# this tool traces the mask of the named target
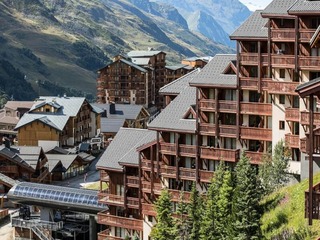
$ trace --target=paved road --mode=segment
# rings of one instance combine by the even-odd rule
[[[96,165],[103,153],[103,152],[99,154],[99,155],[91,164],[87,173],[86,181],[84,181],[85,175],[85,173],[82,174],[62,181],[57,182],[53,182],[52,184],[62,186],[64,186],[76,188],[80,188],[82,187],[81,184],[91,182],[95,182],[100,180],[99,170],[96,170]]]

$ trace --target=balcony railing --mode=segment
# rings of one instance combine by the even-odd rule
[[[267,89],[270,94],[282,94],[297,95],[297,93],[295,91],[296,88],[299,84],[299,82],[295,82],[279,81],[265,81],[267,82],[262,82],[263,85],[266,85]]]
[[[139,186],[139,177],[137,176],[127,176],[127,186],[135,188],[138,188]]]
[[[171,195],[171,200],[175,202],[179,202],[180,201],[181,191],[179,190],[169,189],[170,197]],[[188,202],[190,198],[191,193],[186,191],[183,191],[183,197],[185,202]]]
[[[108,190],[103,190],[105,191],[100,191],[98,194],[98,201],[101,203],[113,205],[119,206],[123,206],[124,204],[124,196],[117,195],[113,194],[110,194]]]
[[[261,152],[245,151],[246,156],[250,159],[250,163],[253,164],[260,164],[262,163],[262,159],[264,155],[264,154],[265,153]]]
[[[189,145],[179,144],[179,154],[180,156],[191,157],[195,157],[196,153],[196,146],[194,145]]]
[[[151,160],[146,159],[142,159],[141,164],[142,169],[146,171],[151,171]],[[157,161],[153,161],[154,169],[155,172],[157,172]]]
[[[219,112],[236,112],[237,106],[237,105],[236,101],[222,100],[220,100],[218,101],[219,105]]]
[[[201,135],[214,135],[215,133],[215,124],[207,123],[201,123],[199,128]]]
[[[300,123],[304,125],[309,125],[309,112],[305,111],[301,112],[301,118]],[[313,116],[314,120],[314,125],[320,125],[320,112],[314,112]]]
[[[291,149],[292,148],[299,148],[300,146],[300,140],[299,135],[286,134],[285,137],[285,141]]]
[[[0,172],[5,173],[18,173],[18,166],[0,166]]]
[[[268,103],[249,102],[241,102],[240,109],[241,114],[261,115],[267,116],[271,116],[272,114],[272,104]]]
[[[285,111],[285,120],[288,121],[299,122],[300,118],[299,120],[299,109],[297,108],[286,108]]]
[[[176,153],[176,147],[174,143],[169,143],[161,142],[160,145],[160,152],[164,154],[166,154],[175,155]]]
[[[272,129],[263,128],[247,127],[241,127],[241,138],[244,139],[256,140],[265,141],[272,141]]]
[[[9,209],[1,209],[0,212],[0,219],[5,217],[9,215]]]
[[[238,161],[240,155],[240,150],[238,149],[227,149],[219,148],[207,147],[201,146],[200,149],[200,157],[203,159],[217,160],[221,160],[225,161],[234,162]]]
[[[175,178],[176,176],[177,171],[175,166],[162,165],[160,169],[161,173],[162,176],[166,177]]]
[[[258,80],[257,78],[245,77],[240,77],[240,88],[244,90],[257,90],[258,88]]]
[[[274,67],[285,67],[294,68],[295,64],[295,57],[294,55],[276,54],[272,54],[271,58],[271,62]]]
[[[142,213],[143,215],[147,215],[156,216],[157,214],[155,208],[153,204],[142,203]]]
[[[107,172],[103,170],[100,170],[100,181],[105,182],[109,182],[109,176]]]
[[[309,43],[316,30],[317,29],[301,29],[299,30],[300,34],[300,40],[301,42],[305,42]]]
[[[219,128],[220,136],[225,137],[236,137],[237,130],[237,126],[235,125],[219,125]]]
[[[258,65],[259,60],[263,65],[267,64],[267,54],[261,54],[261,61],[260,61],[258,53],[244,53],[242,52],[240,56],[240,59],[241,65]]]
[[[199,171],[200,179],[201,182],[210,183],[214,175],[214,172],[213,171],[201,170]]]
[[[318,56],[306,56],[304,57],[300,56],[299,59],[299,67],[302,69],[307,69],[311,70],[314,69],[318,69],[320,65],[320,57]]]
[[[199,103],[199,108],[202,110],[215,110],[216,106],[215,105],[215,99],[201,99]]]
[[[196,170],[194,169],[188,168],[184,168],[180,167],[179,170],[179,175],[181,179],[189,180],[193,180],[193,182],[196,178]]]
[[[143,220],[131,218],[129,218],[111,215],[108,211],[105,211],[98,213],[98,221],[96,221],[100,224],[117,227],[121,227],[123,228],[135,230],[139,231],[143,231]]]
[[[103,231],[98,233],[98,240],[121,240],[124,238],[120,237],[112,236],[110,235],[110,231],[111,230],[107,229]]]
[[[127,197],[127,205],[130,209],[131,208],[139,209],[139,198]]]
[[[272,29],[271,33],[271,37],[272,41],[295,41],[295,35],[296,37],[295,30],[293,29]]]

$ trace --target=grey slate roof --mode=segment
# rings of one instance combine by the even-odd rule
[[[34,155],[39,156],[41,152],[41,149],[43,149],[39,146],[12,146],[12,150],[17,152],[18,154],[23,155]]]
[[[115,114],[110,114],[110,104],[106,104],[94,103],[92,105],[101,109],[107,111],[107,118],[118,119],[132,119],[132,120],[136,119],[144,107],[142,105],[128,104],[115,104],[115,110],[116,110]]]
[[[191,72],[183,76],[160,88],[159,93],[164,95],[165,94],[170,94],[177,95],[187,87],[188,87],[189,83],[200,71],[200,69],[196,69]]]
[[[0,155],[2,155],[6,157],[13,162],[17,164],[33,170],[35,169],[32,167],[16,153],[7,148],[3,146],[0,146]]]
[[[125,119],[123,118],[116,119],[112,118],[109,118],[101,117],[101,124],[100,128],[102,133],[116,133],[118,132],[120,128],[124,126]]]
[[[61,154],[46,154],[46,155],[48,159],[49,165],[49,169],[50,169],[52,170],[56,164],[60,161],[65,169],[68,169],[70,166],[74,161],[77,157],[79,155],[75,154],[67,154],[69,155]],[[51,162],[53,163],[55,164],[51,164]],[[50,168],[50,164],[52,167]]]
[[[160,53],[162,52],[160,51],[130,51],[127,55],[132,58],[135,57],[151,57]]]
[[[237,29],[230,35],[230,39],[245,38],[266,38],[267,40],[268,34],[268,30],[266,25],[268,21],[268,19],[261,16],[261,9],[260,11],[258,10],[253,13],[244,23],[240,25],[238,29]]]
[[[150,58],[131,58],[131,60],[134,64],[142,66],[145,66],[149,64],[150,62]]]
[[[5,104],[5,108],[9,108],[14,110],[18,110],[20,108],[30,109],[33,106],[34,102],[32,101],[9,101]]]
[[[262,15],[288,15],[288,9],[298,0],[274,0],[262,11]]]
[[[191,106],[196,104],[196,87],[186,86],[183,90],[167,107],[160,112],[160,113],[148,126],[149,129],[154,130],[166,129],[168,131],[174,131],[172,132],[178,131],[194,133],[196,129],[196,124],[195,119],[184,119],[185,115]]]
[[[70,152],[60,147],[56,146],[53,148],[48,150],[47,153],[54,154],[69,154]]]
[[[288,9],[289,14],[310,13],[320,13],[320,1],[301,0],[297,0],[293,5],[294,6],[291,6],[289,10]]]
[[[1,181],[7,185],[12,187],[16,184],[20,182],[17,180],[15,180],[1,173],[0,174],[0,181]]]
[[[126,128],[121,128],[117,134],[103,154],[100,159],[96,164],[97,168],[109,168],[117,170],[122,170],[122,166],[118,163],[125,163],[130,164],[137,165],[139,161],[139,154],[136,149],[140,146],[155,140],[156,138],[156,132],[144,129]]]
[[[130,62],[132,61],[128,61],[124,59],[120,59],[120,61],[132,67],[133,67],[142,72],[145,72],[146,74],[147,70],[137,65],[141,65],[140,64],[133,62],[135,61]]]
[[[194,68],[190,66],[185,64],[176,64],[178,65],[167,66],[164,68],[171,70],[175,70],[173,71],[180,69],[185,69],[190,70]]]
[[[237,83],[236,82],[236,75],[230,74],[224,74],[224,72],[230,63],[236,60],[236,55],[234,54],[218,54],[214,56],[214,57],[200,72],[190,83],[191,86],[198,85],[196,86],[206,85],[204,86],[226,87],[230,87],[235,88]]]
[[[320,77],[319,77],[317,78],[316,78],[312,80],[301,84],[296,87],[295,91],[298,92],[303,89],[307,87],[312,86],[312,85],[320,82]]]

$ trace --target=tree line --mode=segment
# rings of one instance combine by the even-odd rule
[[[190,196],[189,202],[184,201],[183,191],[180,198],[176,211],[173,215],[170,193],[167,189],[163,190],[160,196],[155,203],[155,209],[157,213],[157,224],[152,228],[151,237],[155,240],[178,240],[182,239],[195,240],[215,240],[228,239],[245,240],[264,239],[260,227],[260,219],[263,213],[263,209],[260,204],[262,198],[285,184],[288,180],[287,170],[289,162],[290,153],[282,140],[275,147],[272,154],[266,154],[260,167],[254,166],[250,164],[250,159],[243,153],[239,161],[234,168],[230,168],[222,160],[206,192],[200,193],[195,183],[193,184]]]

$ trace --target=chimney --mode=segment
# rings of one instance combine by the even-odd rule
[[[115,114],[116,112],[115,103],[113,102],[111,102],[109,108],[109,113],[111,114]]]

